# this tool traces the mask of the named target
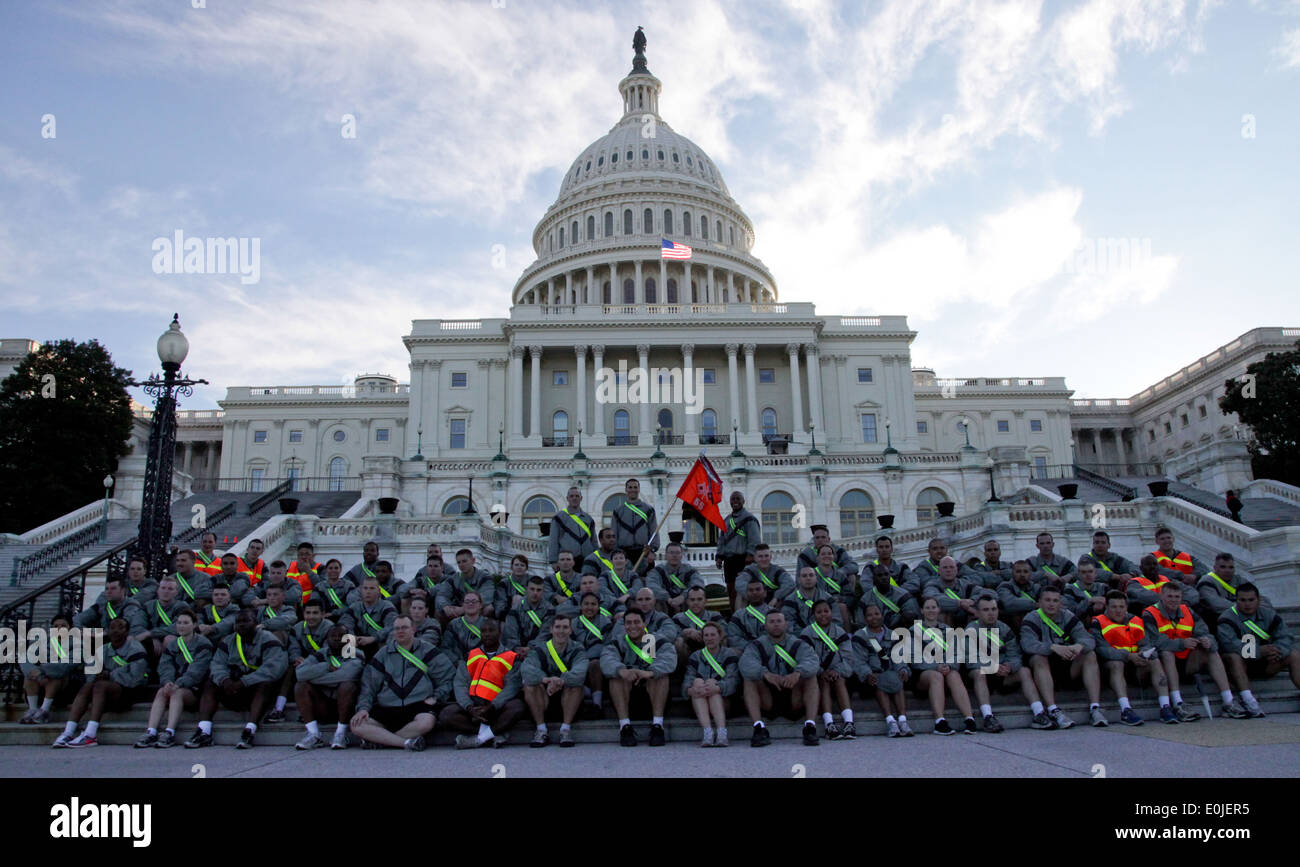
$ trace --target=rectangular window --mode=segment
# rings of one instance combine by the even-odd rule
[[[1186,413],[1180,415],[1181,426],[1185,428],[1189,425],[1189,419]]]
[[[390,429],[386,428],[380,428],[376,430],[376,442],[388,442],[390,435]]]
[[[289,435],[289,443],[301,443],[303,440],[303,430],[290,430]]]
[[[553,373],[553,386],[567,386],[569,383],[569,375],[567,370],[555,370]]]
[[[876,414],[862,414],[861,420],[863,439],[864,443],[873,443],[877,442]]]
[[[917,421],[916,426],[918,434],[928,434],[928,421]]]
[[[254,430],[254,443],[267,443],[267,430]]]
[[[1031,432],[1043,432],[1043,423],[1041,419],[1030,419],[1030,428]]]
[[[1198,408],[1200,418],[1207,418],[1207,410],[1205,406],[1201,404]]]
[[[1155,442],[1156,436],[1154,429],[1148,429],[1149,442]]]
[[[1034,457],[1034,476],[1037,478],[1046,478],[1047,474],[1047,461],[1046,457]]]
[[[702,380],[703,384],[716,384],[716,369],[710,368],[705,368],[703,371],[703,378]]]
[[[251,470],[251,492],[261,492],[263,489],[263,481],[265,470],[261,468],[256,468]]]
[[[997,433],[1009,433],[1010,429],[1008,420],[997,420]]]
[[[1170,422],[1164,422],[1164,431],[1166,435],[1170,435],[1172,432],[1172,426]]]
[[[466,372],[453,372],[451,376],[451,388],[466,388],[468,375]]]
[[[759,383],[775,383],[775,372],[773,368],[759,368]]]
[[[451,428],[450,441],[450,448],[457,449],[464,449],[466,446],[466,427],[467,423],[465,419],[452,419],[450,423]]]
[[[871,368],[858,368],[857,373],[859,383],[869,383],[873,382],[873,372]]]

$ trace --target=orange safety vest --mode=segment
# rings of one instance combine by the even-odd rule
[[[261,582],[264,566],[264,562],[260,557],[254,566],[250,568],[242,557],[239,557],[237,572],[249,580],[250,585],[255,585]]]
[[[203,561],[205,556],[201,550],[194,551],[195,559],[195,570],[205,574],[211,578],[215,578],[221,574],[220,557],[215,555],[211,560]]]
[[[1140,642],[1145,636],[1145,628],[1140,617],[1133,616],[1126,625],[1112,620],[1104,615],[1097,615],[1094,619],[1100,626],[1102,636],[1113,648],[1134,653],[1138,652]]]
[[[1138,575],[1133,577],[1141,586],[1150,591],[1158,594],[1162,588],[1170,579],[1165,576],[1161,575],[1158,581],[1153,581],[1142,575]]]
[[[290,565],[286,577],[295,581],[302,587],[304,594],[309,594],[315,585],[313,579],[317,571],[317,564],[311,564],[309,572],[302,572],[298,571],[298,561],[293,561]]]
[[[1194,626],[1193,616],[1188,606],[1184,603],[1180,608],[1180,616],[1178,621],[1170,621],[1164,614],[1158,605],[1149,606],[1145,611],[1151,613],[1161,633],[1168,639],[1186,639],[1192,637]],[[1185,648],[1173,655],[1179,659],[1185,659],[1191,652],[1191,648]]]
[[[480,698],[490,702],[495,699],[503,687],[505,680],[515,661],[516,655],[514,651],[508,651],[489,657],[479,646],[469,652],[466,664],[468,676],[470,680],[469,693],[472,697]]]
[[[1179,552],[1171,559],[1158,550],[1151,552],[1157,560],[1159,565],[1163,568],[1174,569],[1188,575],[1193,575],[1193,565],[1191,556],[1185,552]]]

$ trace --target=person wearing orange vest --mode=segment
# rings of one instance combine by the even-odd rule
[[[210,531],[204,533],[201,538],[201,548],[195,552],[195,569],[213,578],[221,572],[220,557],[215,550],[216,534]]]
[[[266,563],[261,559],[261,555],[264,550],[264,543],[259,539],[252,539],[247,543],[244,555],[239,557],[239,571],[247,580],[250,585],[255,585],[261,582]]]
[[[1147,607],[1159,604],[1161,590],[1171,579],[1161,573],[1156,558],[1149,554],[1142,557],[1139,566],[1139,573],[1126,583],[1123,588],[1129,600],[1131,610],[1138,614]]]
[[[1294,686],[1300,690],[1300,653],[1285,623],[1276,611],[1264,605],[1256,585],[1244,581],[1236,589],[1235,603],[1223,612],[1218,619],[1217,637],[1225,664],[1238,688],[1241,701],[1252,718],[1262,718],[1264,714],[1250,689],[1250,678],[1269,680],[1286,668]]]
[[[453,683],[454,702],[443,709],[439,717],[439,725],[460,732],[455,740],[456,749],[471,749],[489,746],[504,747],[508,741],[508,732],[517,720],[528,709],[520,697],[522,663],[515,651],[502,649],[500,625],[495,619],[485,618],[481,627],[481,644],[470,649],[465,659],[458,665]]]
[[[1198,577],[1210,571],[1206,563],[1175,547],[1173,531],[1166,527],[1158,527],[1155,533],[1155,538],[1158,548],[1150,554],[1156,558],[1160,574],[1172,580],[1179,580],[1184,586],[1184,603],[1195,609],[1200,606],[1200,595],[1197,589]]]
[[[1161,720],[1175,725],[1178,721],[1171,707],[1167,683],[1160,661],[1141,618],[1129,614],[1126,594],[1117,590],[1111,590],[1105,594],[1106,610],[1094,617],[1089,627],[1096,644],[1098,659],[1107,671],[1111,685],[1117,696],[1121,710],[1120,719],[1125,725],[1136,726],[1143,724],[1143,720],[1132,707],[1127,692],[1126,674],[1131,668],[1137,680],[1150,679],[1159,695]]]
[[[297,548],[297,559],[289,564],[287,577],[298,583],[305,594],[310,594],[314,584],[319,566],[314,559],[314,546],[308,542],[301,542]]]
[[[1236,719],[1248,718],[1248,714],[1240,701],[1234,698],[1223,662],[1218,651],[1218,646],[1205,623],[1183,601],[1183,584],[1169,580],[1162,588],[1160,605],[1151,605],[1142,612],[1143,624],[1160,655],[1165,674],[1169,681],[1170,696],[1179,722],[1193,722],[1200,716],[1184,707],[1180,690],[1180,675],[1194,675],[1203,667],[1207,667],[1222,696],[1224,715]]]

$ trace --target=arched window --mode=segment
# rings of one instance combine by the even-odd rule
[[[649,160],[649,152],[648,148],[643,148],[641,154],[642,160]]]
[[[690,303],[699,303],[698,289],[696,281],[692,280],[690,286]]]
[[[524,536],[540,536],[539,521],[549,520],[558,510],[554,502],[548,497],[539,495],[531,498],[524,504],[521,530]]]
[[[562,248],[565,244],[565,228],[560,226],[559,233],[559,246]]]
[[[663,217],[663,230],[666,235],[670,235],[673,234],[673,215],[671,210],[665,209]]]
[[[735,229],[732,225],[729,229],[729,242],[730,246],[735,246]]]
[[[614,527],[613,512],[627,500],[626,494],[620,492],[610,496],[605,501],[602,508],[600,527]]]
[[[594,216],[587,216],[586,231],[586,240],[593,240],[595,236],[595,221]]]
[[[777,435],[777,415],[775,410],[771,408],[765,408],[761,414],[761,426],[764,439],[765,442]]]
[[[615,412],[614,417],[614,445],[626,445],[630,444],[629,423],[629,413],[625,410],[620,409]]]
[[[709,236],[709,228],[707,216],[700,216],[700,235],[703,240],[708,240]]]
[[[716,411],[709,409],[705,409],[701,414],[701,444],[712,444],[716,442],[717,432],[717,416]]]
[[[715,235],[716,239],[720,242],[723,236],[722,229],[722,225],[720,220],[717,220],[715,225],[716,231]],[[575,233],[576,235],[576,228]]]
[[[623,235],[629,235],[633,234],[633,215],[631,209],[625,209],[623,217]]]
[[[691,236],[691,220],[689,211],[684,211],[682,219],[683,225],[683,231],[685,236]]]
[[[761,519],[763,540],[771,544],[798,542],[798,531],[791,525],[794,514],[794,500],[790,495],[782,491],[777,491],[769,494],[762,500]]]
[[[635,304],[635,285],[632,278],[626,278],[623,283],[623,304]]]
[[[603,286],[603,304],[607,305],[612,304],[611,291],[611,285],[609,281],[604,281]]]
[[[844,494],[840,501],[840,538],[871,535],[874,528],[874,510],[872,500],[866,492],[855,489]]]
[[[643,213],[643,234],[654,234],[654,219],[652,209],[646,208]]]
[[[650,304],[657,303],[657,287],[655,279],[652,276],[645,279],[645,297],[646,303]]]
[[[946,495],[940,490],[936,488],[926,488],[917,496],[917,522],[922,525],[934,522],[938,516],[937,503],[946,501]]]
[[[604,237],[609,237],[613,235],[613,216],[612,212],[606,212],[604,219]]]
[[[454,496],[445,503],[442,508],[442,515],[447,516],[455,516],[464,513],[469,504],[469,499],[465,496]]]
[[[573,220],[571,224],[570,244],[576,244],[579,240],[579,225],[577,220]]]
[[[666,303],[670,304],[674,304],[678,302],[678,296],[677,283],[674,278],[669,278],[667,281],[666,298]]]
[[[347,463],[343,457],[334,457],[329,464],[329,491],[343,491],[344,480],[346,475]]]
[[[659,161],[663,161],[665,157],[664,152],[661,148],[657,152],[657,158]]]
[[[552,435],[554,439],[554,444],[558,446],[564,446],[569,444],[569,418],[567,412],[560,410],[554,413],[552,419]]]
[[[659,411],[657,415],[657,421],[658,425],[661,429],[659,444],[670,443],[673,432],[673,414],[671,410],[664,408]]]

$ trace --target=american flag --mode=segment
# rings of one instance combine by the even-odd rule
[[[692,251],[691,247],[663,238],[661,248],[661,259],[686,260],[691,259]]]

